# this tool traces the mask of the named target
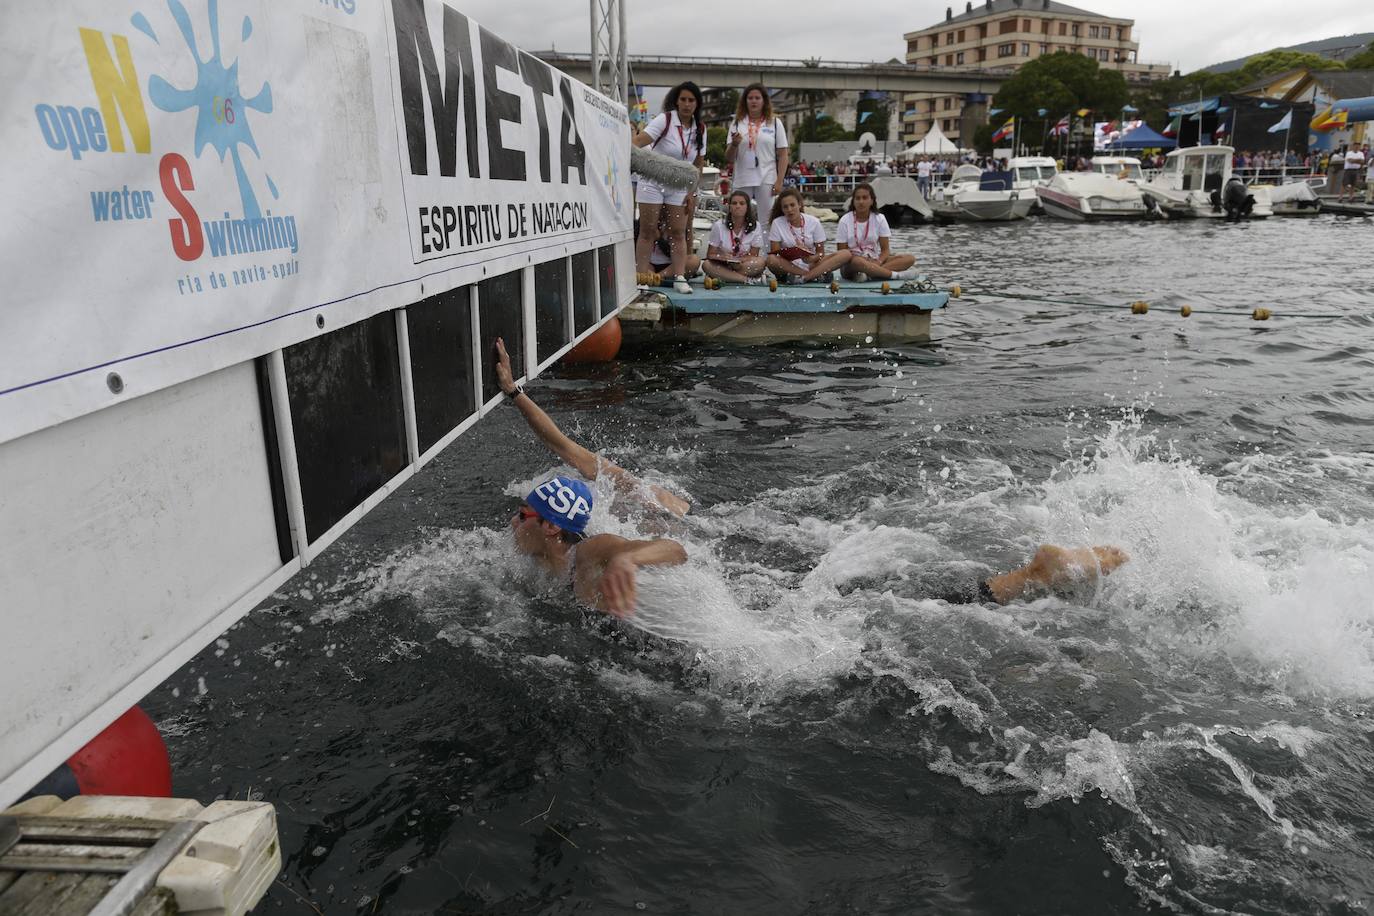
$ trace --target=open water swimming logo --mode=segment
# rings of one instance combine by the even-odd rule
[[[95,154],[153,155],[155,145],[146,102],[169,115],[194,112],[191,157],[200,161],[207,148],[216,152],[220,167],[232,170],[238,206],[207,198],[223,194],[208,187],[225,182],[203,182],[199,191],[188,156],[173,148],[161,153],[147,183],[125,180],[138,170],[125,161],[110,164],[120,180],[89,191],[92,221],[97,224],[125,224],[157,219],[161,200],[171,209],[167,221],[171,250],[181,262],[198,263],[199,271],[178,271],[177,290],[184,295],[292,277],[299,273],[300,238],[295,215],[279,211],[280,191],[265,170],[261,178],[271,202],[264,208],[246,162],[246,153],[262,159],[252,128],[252,119],[273,113],[272,87],[265,79],[251,96],[241,90],[238,58],[226,63],[222,42],[219,0],[205,0],[196,19],[181,0],[166,0],[166,19],[172,31],[179,33],[194,66],[194,82],[184,88],[157,72],[147,80],[146,95],[140,77],[140,55],[136,55],[128,35],[82,27],[77,30],[95,95],[95,106],[41,103],[34,107],[40,132],[46,146],[77,161]],[[162,46],[162,36],[143,12],[131,15],[130,25],[153,43],[143,53],[163,62],[174,49]],[[253,21],[244,15],[237,31],[244,48],[253,36]],[[196,22],[208,33],[208,54],[199,50]]]
[[[622,209],[622,202],[619,184],[621,171],[616,156],[613,152],[607,155],[606,168],[602,178],[615,210],[618,214]]]

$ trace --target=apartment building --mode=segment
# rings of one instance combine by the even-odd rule
[[[907,63],[935,68],[1014,70],[1037,56],[1063,51],[1083,54],[1097,60],[1101,67],[1122,71],[1128,81],[1137,82],[1168,77],[1171,71],[1169,64],[1139,62],[1133,20],[1105,16],[1051,0],[983,0],[965,3],[965,10],[957,15],[954,7],[947,8],[944,21],[924,29],[905,34]],[[907,94],[903,105],[902,136],[911,143],[921,139],[934,123],[955,143],[986,120],[986,96]]]

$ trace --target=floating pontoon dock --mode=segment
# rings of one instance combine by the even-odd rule
[[[662,334],[678,333],[752,343],[769,343],[793,340],[852,340],[883,345],[929,338],[932,312],[947,305],[951,293],[932,289],[904,290],[901,283],[891,282],[889,293],[883,293],[881,283],[841,284],[835,293],[827,283],[780,285],[775,292],[766,287],[731,284],[711,291],[695,280],[692,295],[677,294],[670,289],[656,290],[660,295],[628,305],[620,316],[627,333]]]

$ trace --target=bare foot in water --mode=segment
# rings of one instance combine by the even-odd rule
[[[1053,545],[1042,545],[1027,566],[987,580],[987,585],[998,603],[1004,604],[1022,595],[1035,585],[1050,590],[1095,580],[1098,575],[1108,574],[1129,560],[1128,556],[1121,548],[1113,546],[1097,546],[1089,548],[1066,548]]]

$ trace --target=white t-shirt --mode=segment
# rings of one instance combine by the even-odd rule
[[[682,161],[693,162],[703,153],[702,138],[696,135],[695,127],[691,124],[683,125],[675,111],[661,113],[653,118],[645,130],[653,141],[650,148],[654,151]]]
[[[750,123],[747,117],[731,122],[727,136],[727,145],[736,133],[741,135],[741,141],[736,151],[733,167],[732,187],[754,187],[774,184],[777,179],[777,150],[788,148],[788,140],[781,120],[777,118],[756,122],[752,147],[750,140]]]
[[[740,235],[736,235],[723,219],[713,223],[708,242],[708,246],[713,246],[723,252],[727,258],[742,259],[751,255],[753,249],[762,247],[763,228],[757,225],[751,230],[746,230]]]
[[[919,178],[930,178],[932,171],[932,163],[928,160],[922,160],[917,165],[917,173]]]
[[[826,240],[826,234],[819,220],[815,217],[808,214],[802,214],[803,224],[800,228],[790,225],[786,217],[781,216],[774,220],[770,227],[768,238],[770,242],[777,241],[781,248],[802,248],[814,254]]]
[[[870,212],[869,218],[862,223],[858,223],[852,210],[842,216],[837,227],[836,240],[837,244],[846,244],[854,254],[875,260],[881,257],[880,239],[891,236],[890,227],[884,215],[877,212]]]
[[[1357,170],[1364,166],[1365,162],[1365,157],[1362,151],[1358,150],[1351,150],[1346,153],[1344,163],[1344,168],[1348,170]]]

